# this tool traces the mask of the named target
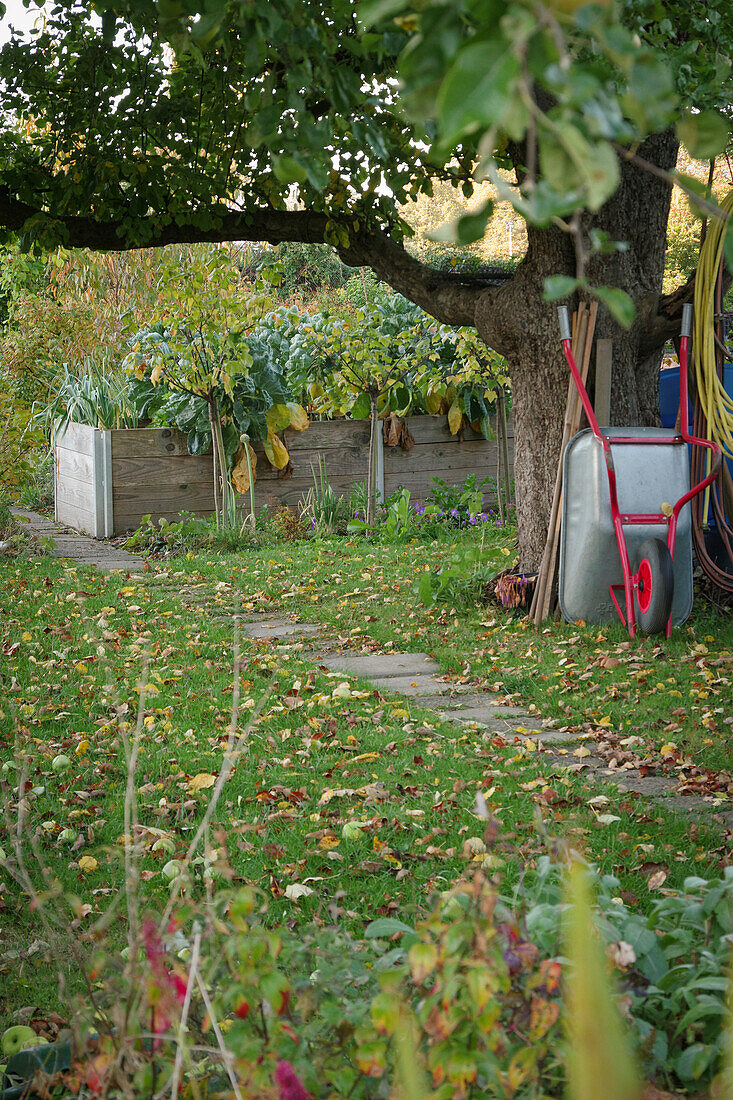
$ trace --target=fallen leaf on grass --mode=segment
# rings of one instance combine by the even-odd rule
[[[303,897],[307,897],[313,894],[314,892],[311,888],[305,885],[296,883],[286,887],[284,893],[287,898],[291,900],[297,900]]]
[[[667,872],[663,870],[659,870],[650,877],[648,881],[648,888],[651,890],[658,889],[665,883],[667,876]]]
[[[216,775],[209,773],[199,773],[188,781],[187,788],[189,792],[194,793],[212,787],[216,781]]]

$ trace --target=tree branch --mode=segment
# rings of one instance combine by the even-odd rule
[[[118,220],[99,221],[85,216],[54,216],[15,199],[7,189],[0,188],[0,225],[13,232],[22,232],[30,219],[48,219],[48,229],[69,247],[86,248],[97,251],[125,251],[137,248],[180,244],[242,241],[278,244],[286,242],[324,243],[330,218],[325,213],[267,208],[238,212],[221,207],[204,208],[191,211],[191,221],[178,225],[157,214],[138,220],[132,229]],[[346,221],[343,226],[349,231],[349,244],[338,249],[343,262],[352,267],[368,266],[395,290],[404,294],[438,320],[446,324],[474,326],[476,306],[491,288],[501,287],[511,276],[502,270],[490,269],[483,273],[444,272],[422,263],[407,252],[402,245],[378,228],[354,230]],[[207,230],[193,223],[194,217],[211,224]]]

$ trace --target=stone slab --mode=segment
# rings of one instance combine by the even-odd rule
[[[644,795],[658,796],[675,789],[675,784],[674,780],[664,776],[640,776],[636,771],[618,772],[606,772],[607,776],[623,790]]]
[[[374,685],[385,690],[393,691],[414,698],[426,707],[432,707],[437,700],[448,706],[452,705],[452,700],[460,698],[463,693],[468,694],[470,689],[444,683],[428,673],[421,672],[414,675],[382,676],[376,676],[370,677]]]
[[[49,539],[54,540],[49,552],[54,556],[72,560],[84,565],[92,566],[105,573],[114,571],[131,572],[144,569],[145,563],[141,557],[129,553],[122,548],[104,541],[73,533],[44,516],[26,509],[12,508],[13,513],[24,522],[24,529],[38,539]]]
[[[395,654],[345,655],[327,654],[321,657],[320,662],[331,670],[349,673],[366,679],[388,681],[409,676],[414,681],[419,673],[440,674],[441,670],[438,664],[425,653],[393,653]],[[400,690],[396,686],[390,690]]]
[[[486,705],[473,706],[457,711],[453,710],[447,711],[439,711],[443,717],[449,717],[462,722],[491,726],[497,721],[504,721],[514,730],[520,727],[529,732],[542,732],[545,728],[539,721],[522,712],[511,714],[502,713],[502,708]]]
[[[421,704],[438,709],[448,709],[458,711],[475,710],[479,709],[492,711],[497,718],[509,720],[528,717],[527,712],[520,708],[502,705],[494,702],[491,695],[480,695],[468,692],[451,694],[447,692],[430,695],[424,695],[420,697]]]
[[[319,629],[316,625],[285,620],[266,620],[262,621],[242,623],[241,627],[242,633],[254,639],[280,638],[285,637],[310,635],[318,633]]]

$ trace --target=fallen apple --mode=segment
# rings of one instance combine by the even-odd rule
[[[33,1038],[28,1039],[21,1045],[21,1050],[28,1050],[33,1049],[39,1046],[49,1045],[49,1040],[45,1037],[34,1034]]]
[[[60,831],[58,837],[59,841],[66,843],[72,843],[76,840],[78,835],[77,831],[71,828],[65,828]]]
[[[162,867],[162,872],[165,877],[171,880],[180,875],[181,871],[181,862],[177,860],[170,860]]]
[[[356,822],[346,822],[342,828],[342,837],[346,840],[356,840],[363,836],[362,830]]]
[[[62,773],[68,770],[71,766],[71,761],[68,756],[61,754],[53,758],[51,765],[53,771],[57,773]]]
[[[11,1058],[21,1050],[26,1042],[37,1039],[36,1033],[29,1027],[25,1025],[15,1025],[8,1029],[4,1032],[0,1041],[0,1045],[3,1054]]]
[[[173,840],[164,836],[155,841],[152,846],[152,851],[156,852],[159,851],[163,851],[171,854],[175,849],[175,844]]]

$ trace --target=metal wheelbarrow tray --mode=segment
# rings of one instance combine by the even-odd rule
[[[600,428],[573,356],[567,310],[562,306],[559,311],[562,345],[590,427],[570,440],[564,458],[563,504],[559,594],[560,607],[567,620],[597,623],[612,619],[614,607],[633,639],[638,623],[647,635],[663,631],[670,638],[673,624],[685,621],[692,609],[692,548],[690,512],[684,506],[714,480],[722,460],[718,445],[691,435],[688,428],[687,366],[692,324],[692,308],[684,305],[680,349],[680,432],[653,428]],[[709,475],[690,489],[687,443],[710,449]]]
[[[624,585],[622,564],[612,513],[607,469],[603,446],[589,428],[574,436],[565,450],[563,476],[563,501],[559,577],[559,603],[566,620],[600,624],[618,617],[611,593]],[[601,429],[610,442],[617,483],[618,505],[621,516],[650,512],[662,515],[662,505],[686,495],[689,489],[689,463],[687,445],[671,430],[639,428]],[[691,512],[686,508],[678,521],[673,567],[672,623],[678,625],[685,621],[693,610]],[[636,523],[624,532],[630,563],[637,563],[645,540],[660,537],[659,523]],[[641,440],[637,443],[613,444],[614,436]]]

